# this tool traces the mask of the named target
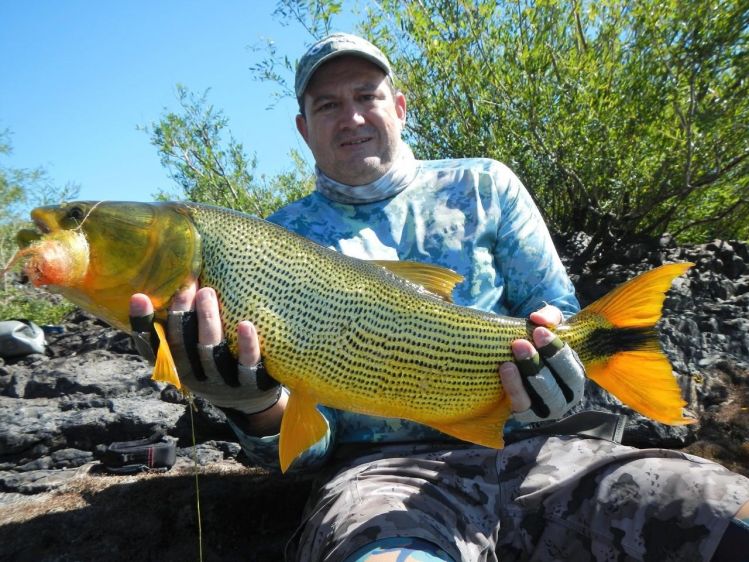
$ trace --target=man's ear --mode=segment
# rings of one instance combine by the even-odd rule
[[[306,118],[301,114],[296,115],[296,125],[297,129],[307,144],[308,144],[308,132]]]
[[[395,95],[396,114],[400,120],[402,124],[405,124],[407,111],[407,104],[405,96],[402,92],[397,92]]]

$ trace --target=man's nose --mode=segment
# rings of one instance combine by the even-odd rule
[[[351,102],[343,104],[342,111],[341,120],[342,126],[358,126],[365,123],[364,113],[358,103]]]

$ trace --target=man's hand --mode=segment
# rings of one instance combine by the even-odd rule
[[[558,308],[548,305],[530,315],[530,321],[539,326],[533,330],[533,343],[522,338],[511,343],[515,362],[504,362],[500,367],[500,375],[503,386],[509,396],[515,419],[523,423],[555,420],[565,414],[582,398],[584,388],[585,372],[575,352],[544,326],[555,327],[562,321],[562,314]]]
[[[198,289],[195,283],[175,296],[169,311],[166,330],[168,340],[181,382],[193,393],[204,398],[216,406],[248,415],[253,415],[270,409],[277,404],[282,394],[280,386],[259,366],[260,356],[260,346],[255,327],[247,320],[238,324],[238,362],[230,353],[224,340],[218,302],[215,292],[211,287]],[[147,295],[135,294],[130,299],[130,316],[136,344],[141,354],[148,358],[150,349],[154,344],[150,326],[153,321],[153,306]]]

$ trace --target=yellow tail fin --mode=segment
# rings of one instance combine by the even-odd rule
[[[625,404],[644,415],[666,424],[679,425],[694,423],[695,419],[683,417],[683,409],[686,404],[681,395],[681,390],[674,377],[670,363],[661,350],[654,333],[650,330],[660,318],[665,295],[675,278],[695,264],[689,263],[665,265],[645,273],[622,285],[587,307],[580,315],[596,314],[612,327],[605,331],[614,348],[614,353],[598,355],[585,364],[588,377],[610,392]]]
[[[653,327],[661,317],[662,308],[667,292],[675,278],[681,275],[695,264],[688,262],[664,265],[644,273],[618,287],[603,297],[586,307],[585,311],[600,314],[616,328],[640,327]]]

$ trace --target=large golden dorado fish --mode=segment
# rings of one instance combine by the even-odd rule
[[[129,330],[128,300],[137,291],[150,295],[160,319],[164,318],[173,294],[194,279],[217,290],[224,330],[231,348],[236,353],[236,325],[246,318],[256,325],[264,361],[269,373],[291,391],[280,434],[280,460],[282,469],[325,434],[327,424],[316,408],[317,404],[369,414],[415,420],[466,441],[497,448],[503,446],[502,429],[511,412],[498,375],[498,364],[512,359],[510,343],[529,334],[527,319],[505,317],[451,304],[448,297],[461,276],[440,267],[410,262],[368,262],[338,254],[266,221],[228,210],[191,203],[78,202],[35,209],[31,215],[40,232],[21,231],[18,238],[23,248],[10,263],[24,259],[26,272],[36,286],[44,285],[120,329]],[[683,263],[661,266],[622,285],[557,328],[557,334],[579,354],[589,377],[634,409],[665,424],[683,424],[692,422],[681,413],[685,403],[653,328],[660,317],[665,294],[674,279],[693,264]],[[154,377],[180,385],[167,345],[161,342]]]

